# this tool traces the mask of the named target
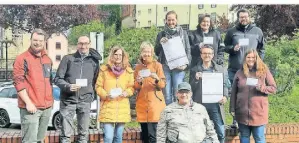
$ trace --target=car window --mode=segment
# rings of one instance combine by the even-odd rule
[[[0,98],[7,98],[9,96],[10,88],[6,88],[0,91]]]
[[[9,97],[13,98],[17,98],[18,95],[16,89],[14,88],[10,88],[10,90]]]

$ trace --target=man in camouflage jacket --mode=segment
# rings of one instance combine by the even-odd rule
[[[201,105],[192,101],[192,94],[191,87],[189,83],[184,82],[178,85],[178,90],[177,95],[178,101],[171,104],[167,106],[161,114],[161,117],[157,127],[157,143],[219,143],[216,132],[215,132],[213,123],[212,123],[204,106]]]

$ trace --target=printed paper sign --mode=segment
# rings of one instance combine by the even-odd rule
[[[76,79],[76,85],[82,87],[87,87],[87,79]]]

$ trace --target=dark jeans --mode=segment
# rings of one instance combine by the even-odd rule
[[[65,101],[60,101],[60,110],[62,127],[61,131],[60,140],[61,143],[70,143],[70,138],[74,131],[73,119],[75,114],[77,114],[77,121],[78,137],[77,142],[82,143],[87,143],[88,139],[88,132],[90,120],[90,113],[91,103],[85,102],[74,103]]]
[[[264,132],[265,128],[265,125],[257,126],[250,126],[239,123],[240,139],[241,143],[250,143],[250,137],[252,132],[253,136],[253,137],[255,141],[255,143],[266,143],[265,138]]]
[[[140,123],[142,132],[141,133],[143,143],[156,143],[156,134],[157,124],[159,123]]]
[[[206,108],[209,116],[211,120],[212,120],[214,124],[214,128],[217,134],[219,142],[222,143],[224,143],[225,139],[225,128],[223,120],[221,115],[220,108],[217,102],[216,104],[212,103],[213,104],[206,105],[208,104],[203,104],[203,105],[208,108]]]

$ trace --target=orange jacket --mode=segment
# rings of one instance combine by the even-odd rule
[[[39,109],[44,109],[48,108],[52,106],[54,101],[53,100],[52,92],[51,79],[52,62],[50,58],[49,58],[44,50],[43,52],[42,50],[41,57],[34,55],[30,47],[29,49],[20,55],[16,57],[13,68],[13,78],[15,87],[17,91],[18,92],[24,89],[26,89],[28,95],[34,105]],[[19,97],[18,98],[18,106],[21,108],[26,108],[26,105],[23,100]]]
[[[133,95],[134,89],[134,81],[133,70],[129,67],[127,67],[123,73],[117,78],[111,70],[109,66],[105,65],[104,65],[100,67],[100,71],[96,82],[96,91],[97,93],[100,97],[101,103],[100,101],[101,108],[100,112],[99,117],[100,122],[129,122],[131,121],[129,97]],[[120,88],[128,93],[128,97],[124,98],[123,97],[119,97],[114,99],[110,99],[108,96],[111,89],[113,89],[114,88]]]
[[[150,69],[151,73],[156,73],[160,79],[157,83],[152,77],[148,77],[144,78],[141,85],[135,80],[134,86],[138,93],[136,101],[136,105],[137,121],[140,122],[158,122],[160,118],[160,114],[166,106],[164,98],[162,91],[166,84],[165,79],[165,77],[162,66],[159,62],[155,61],[151,63],[146,65],[142,64],[138,64],[135,69],[134,76],[136,80],[140,70],[146,69]]]

